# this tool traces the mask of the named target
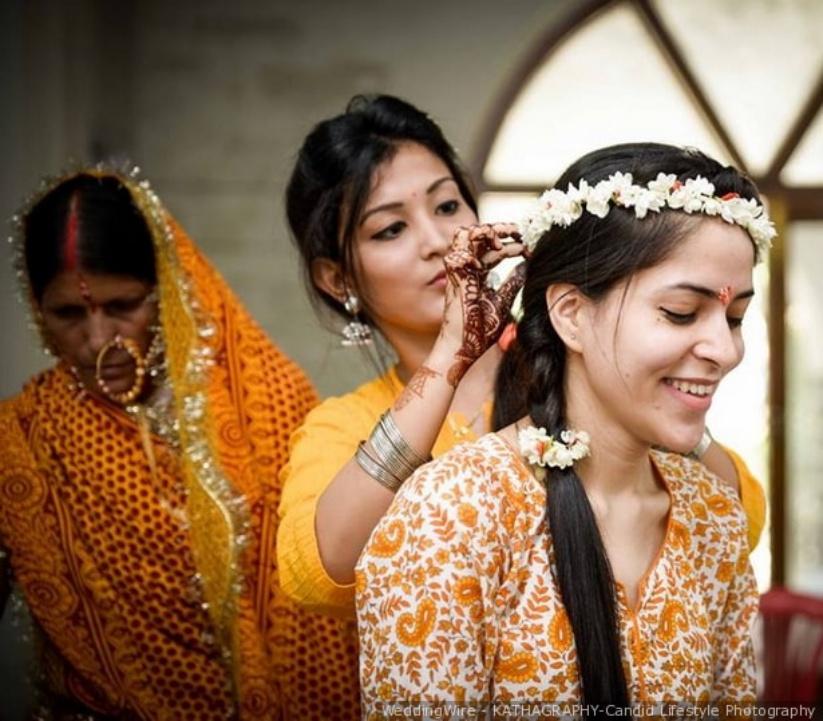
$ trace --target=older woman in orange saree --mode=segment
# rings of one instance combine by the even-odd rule
[[[340,661],[353,655],[344,623],[299,610],[280,592],[274,545],[280,491],[276,478],[286,458],[288,438],[317,400],[313,388],[298,367],[275,347],[147,185],[130,172],[89,168],[46,183],[21,216],[18,238],[19,274],[44,344],[58,360],[52,368],[32,378],[18,396],[0,403],[0,565],[6,563],[43,637],[43,662],[49,693],[42,719],[237,720],[354,718],[357,714],[355,669]]]

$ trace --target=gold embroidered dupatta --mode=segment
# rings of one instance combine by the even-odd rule
[[[155,247],[161,322],[169,386],[173,391],[175,449],[159,437],[151,437],[156,465],[153,475],[135,421],[122,410],[72,391],[69,373],[60,365],[32,380],[20,395],[0,407],[0,540],[10,551],[14,576],[52,648],[51,679],[65,695],[92,709],[121,718],[160,719],[222,719],[234,712],[242,719],[329,718],[329,709],[316,701],[325,687],[334,697],[335,718],[357,717],[356,664],[351,627],[297,610],[279,591],[275,562],[276,512],[279,501],[278,471],[286,459],[289,437],[317,399],[303,372],[277,350],[147,185],[126,174],[114,173],[129,191],[149,225]],[[185,508],[188,523],[182,527],[168,511],[168,505]]]

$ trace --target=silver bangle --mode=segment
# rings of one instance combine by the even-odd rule
[[[403,456],[405,462],[416,468],[432,460],[431,454],[427,457],[423,457],[410,447],[405,439],[402,435],[394,420],[390,410],[387,410],[381,417],[378,425],[385,433],[397,452]]]
[[[412,474],[419,464],[413,462],[403,455],[386,431],[381,420],[375,427],[367,442],[375,454],[374,460],[378,461],[398,477],[406,478]]]
[[[424,458],[412,449],[402,435],[388,409],[380,418],[373,430],[367,442],[361,442],[355,455],[356,462],[366,473],[391,491],[396,492],[402,484],[418,467],[431,460],[431,456]]]
[[[713,441],[713,438],[708,428],[704,428],[703,434],[700,441],[689,455],[697,459],[702,458],[705,454]]]
[[[365,447],[367,442],[361,440],[355,455],[355,460],[363,471],[368,475],[393,493],[399,489],[405,479],[399,479],[380,463],[369,454]]]

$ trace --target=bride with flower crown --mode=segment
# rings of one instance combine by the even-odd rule
[[[673,702],[697,705],[754,699],[754,663],[749,629],[757,611],[757,591],[748,556],[746,516],[735,491],[686,453],[699,443],[714,391],[744,355],[741,324],[752,297],[752,268],[766,252],[774,232],[750,180],[696,151],[655,144],[632,144],[598,150],[573,163],[521,228],[522,241],[530,250],[515,341],[504,356],[497,375],[493,432],[449,451],[407,479],[368,540],[356,570],[361,685],[366,717],[383,717],[391,704],[421,707],[552,702],[598,706]]]

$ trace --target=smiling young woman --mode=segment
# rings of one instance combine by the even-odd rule
[[[386,704],[433,708],[547,701],[625,709],[633,704],[754,702],[754,662],[750,631],[757,609],[757,590],[748,560],[747,519],[736,493],[702,464],[684,455],[700,441],[713,390],[744,356],[740,325],[752,295],[752,268],[772,231],[753,185],[747,178],[699,153],[656,144],[634,144],[597,150],[576,162],[544,197],[522,237],[530,249],[516,338],[499,367],[494,421],[500,430],[458,447],[417,471],[403,486],[373,532],[357,564],[357,605],[364,712],[379,714]]]

